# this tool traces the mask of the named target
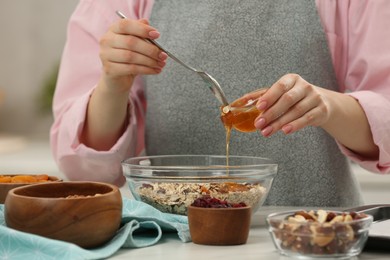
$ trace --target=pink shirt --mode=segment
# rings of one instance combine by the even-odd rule
[[[123,159],[138,155],[144,150],[144,130],[145,101],[143,97],[143,88],[141,80],[137,79],[131,91],[131,117],[129,125],[125,133],[109,151],[99,152],[80,143],[79,138],[85,120],[86,110],[90,95],[98,81],[101,73],[101,63],[99,57],[99,40],[113,22],[118,19],[114,11],[120,10],[127,14],[130,19],[149,18],[154,0],[115,0],[105,1],[81,0],[69,22],[67,40],[64,51],[53,105],[55,120],[50,133],[53,155],[61,170],[70,180],[92,180],[123,184],[124,180],[120,164]],[[363,1],[349,0],[315,0],[328,41],[338,82],[341,92],[346,92],[358,99],[366,114],[373,134],[374,140],[380,150],[380,157],[375,161],[365,160],[344,147],[340,146],[343,153],[370,171],[381,173],[390,173],[390,103],[390,32],[387,28],[390,24],[390,0]]]

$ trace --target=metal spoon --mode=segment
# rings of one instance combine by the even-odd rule
[[[186,68],[198,74],[206,83],[217,99],[222,105],[227,106],[229,103],[218,82],[210,75],[207,72],[196,69],[190,66],[183,62],[161,46],[160,44],[153,40],[149,39],[144,39],[147,41],[153,44],[166,53],[171,58]],[[124,14],[119,11],[116,11],[117,15],[123,19],[127,18]]]

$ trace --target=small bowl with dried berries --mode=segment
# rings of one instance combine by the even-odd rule
[[[276,247],[282,255],[311,258],[348,258],[360,254],[368,237],[368,232],[373,220],[373,216],[362,213],[351,212],[329,211],[318,209],[320,210],[305,210],[276,213],[270,214],[267,218],[267,222],[271,236]]]
[[[233,203],[208,196],[204,196],[196,199],[188,208],[188,215],[189,227],[192,241],[197,244],[210,245],[234,245],[245,244],[248,238],[251,219],[251,207],[246,205],[244,202],[238,203]]]

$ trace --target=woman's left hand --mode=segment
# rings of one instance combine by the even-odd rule
[[[280,130],[286,134],[290,134],[308,126],[317,126],[322,128],[341,144],[352,151],[368,159],[378,159],[379,153],[379,148],[374,142],[370,126],[364,110],[358,101],[352,96],[322,88],[309,83],[300,76],[296,74],[287,74],[282,77],[266,91],[254,91],[243,96],[240,100],[246,100],[259,98],[256,105],[259,110],[263,111],[256,119],[254,124],[260,131],[263,136],[268,137]]]
[[[287,74],[282,77],[265,92],[259,99],[256,105],[258,109],[264,111],[255,121],[255,126],[261,131],[262,135],[268,137],[280,130],[287,134],[292,133],[307,126],[320,126],[326,123],[329,119],[331,112],[331,107],[327,94],[328,90],[312,85],[297,74]],[[251,98],[251,95],[256,95],[256,91],[243,96],[246,98]]]

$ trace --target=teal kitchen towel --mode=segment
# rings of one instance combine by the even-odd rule
[[[4,205],[0,203],[0,259],[23,259],[27,259],[31,260],[36,259],[51,259],[55,260],[64,259],[102,259],[111,256],[121,248],[135,248],[151,246],[157,243],[164,232],[176,232],[180,240],[184,242],[191,241],[188,224],[188,220],[186,216],[164,213],[145,203],[129,199],[123,198],[122,224],[115,237],[103,246],[92,249],[84,249],[74,244],[62,241],[50,239],[44,237],[22,232],[6,227],[4,216]]]

